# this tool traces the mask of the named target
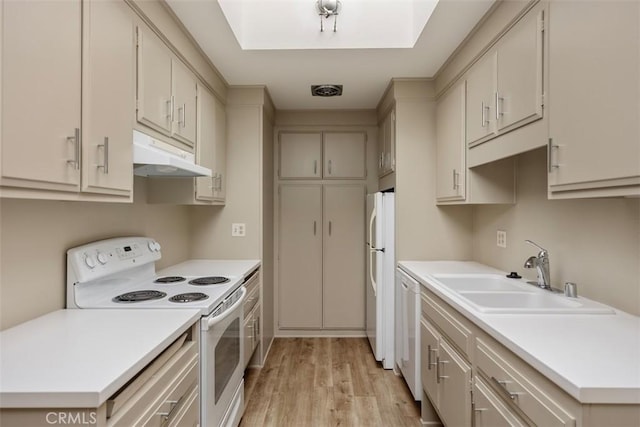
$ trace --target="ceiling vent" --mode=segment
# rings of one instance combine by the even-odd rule
[[[329,97],[338,96],[342,96],[343,87],[342,85],[330,84],[325,84],[321,85],[311,85],[311,92],[313,96]]]

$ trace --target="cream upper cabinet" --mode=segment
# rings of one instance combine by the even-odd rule
[[[175,100],[172,91],[172,55],[162,41],[150,30],[141,26],[137,27],[138,46],[137,87],[137,121],[167,135],[171,135],[174,116],[174,108]]]
[[[544,12],[539,7],[527,13],[497,44],[497,85],[494,105],[497,131],[502,132],[510,130],[535,120],[542,118],[543,90],[542,82],[543,76],[543,34]]]
[[[226,162],[227,140],[226,113],[225,107],[216,97],[215,102],[214,114],[216,127],[215,128],[215,162],[213,170],[214,182],[214,200],[218,202],[224,203],[226,199],[226,173],[227,169]]]
[[[84,18],[83,37],[84,73],[82,143],[82,190],[121,195],[130,195],[133,185],[132,156],[132,137],[134,106],[135,49],[134,26],[130,8],[123,2],[108,1],[104,2],[84,2],[83,7]]]
[[[279,137],[279,179],[362,179],[366,177],[366,134],[362,132],[280,132]]]
[[[362,244],[365,239],[365,191],[363,185],[324,185],[323,214],[324,221],[323,270],[323,328],[362,329],[365,325],[365,276],[365,258]]]
[[[2,137],[1,170],[3,186],[25,187],[69,191],[78,191],[80,186],[81,148],[80,132],[81,122],[81,2],[72,0],[61,2],[2,1],[2,107]]]
[[[393,109],[386,114],[384,118],[379,124],[378,155],[378,176],[381,177],[386,175],[395,171],[395,141],[396,137],[395,126],[395,110]]]
[[[196,80],[194,75],[179,61],[173,58],[172,62],[173,98],[173,136],[188,145],[194,146],[196,141]]]
[[[132,150],[134,62],[135,58],[132,10],[122,2],[85,2],[68,1],[64,2],[2,2],[2,64],[3,80],[2,103],[2,195],[17,197],[83,200],[130,201],[132,190]],[[28,188],[30,192],[21,192],[20,188]],[[37,116],[37,127],[32,123]]]
[[[564,2],[551,2],[549,17],[549,93],[549,123],[548,178],[550,198],[640,195],[640,95],[638,91],[640,84],[640,3],[635,1],[587,2],[568,1]]]
[[[496,68],[496,52],[492,51],[484,55],[484,56],[479,62],[472,67],[467,76],[466,81],[466,141],[470,146],[489,139],[495,135],[495,106]]]
[[[307,132],[301,133],[283,132],[279,134],[279,177],[282,179],[292,178],[296,179],[315,178],[322,178],[322,132]]]
[[[194,149],[197,135],[197,80],[194,74],[172,53],[167,45],[154,33],[146,27],[138,26],[137,30],[138,44],[137,95],[137,122],[172,138],[166,141],[188,151]]]
[[[466,140],[471,147],[541,118],[543,114],[543,56],[544,12],[543,5],[539,4],[529,11],[505,33],[495,45],[477,63],[472,66],[467,75]]]
[[[467,168],[465,138],[465,82],[461,81],[439,99],[436,108],[436,136],[437,140],[436,185],[436,199],[438,204],[508,204],[515,203],[515,162],[513,158],[500,160],[474,168]]]
[[[436,164],[437,171],[436,182],[436,195],[438,201],[447,200],[459,200],[465,198],[465,191],[466,167],[465,156],[466,152],[465,139],[465,82],[462,82],[452,89],[442,98],[437,102],[436,113],[437,159]]]
[[[324,146],[324,178],[341,179],[361,178],[366,178],[366,134],[362,132],[323,132]]]
[[[214,171],[216,162],[216,138],[217,124],[215,115],[216,101],[214,95],[201,85],[198,85],[198,142],[196,152],[196,160],[199,165],[206,167]],[[210,177],[200,177],[194,178],[196,183],[195,192],[195,198],[198,200],[210,201],[214,199],[215,176]]]

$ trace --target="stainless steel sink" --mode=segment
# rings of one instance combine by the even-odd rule
[[[435,276],[440,283],[466,301],[478,311],[489,314],[611,314],[615,311],[608,306],[583,298],[571,298],[530,285],[523,280],[506,278],[500,275],[490,274],[440,275]]]

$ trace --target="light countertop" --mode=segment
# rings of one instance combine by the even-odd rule
[[[466,317],[581,403],[609,403],[640,404],[640,317],[617,310],[612,314],[489,314],[478,311],[463,298],[440,283],[434,276],[438,274],[471,274],[475,273],[506,274],[502,271],[474,262],[444,261],[425,262],[419,261],[401,261],[399,266],[426,287],[444,300]]]
[[[94,408],[100,406],[200,318],[199,309],[164,309],[148,310],[126,309],[71,309],[56,311],[0,332],[0,408],[38,407],[43,408]]]

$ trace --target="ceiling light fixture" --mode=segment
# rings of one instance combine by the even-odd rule
[[[321,25],[320,30],[322,32],[324,31],[323,22],[322,18],[328,19],[329,17],[333,17],[334,19],[333,31],[336,32],[337,16],[341,7],[341,2],[338,0],[317,0],[316,4],[318,12],[320,16],[320,21]]]
[[[311,88],[312,96],[329,97],[338,96],[342,96],[343,87],[342,85],[334,84],[324,84],[320,85],[312,85]]]

